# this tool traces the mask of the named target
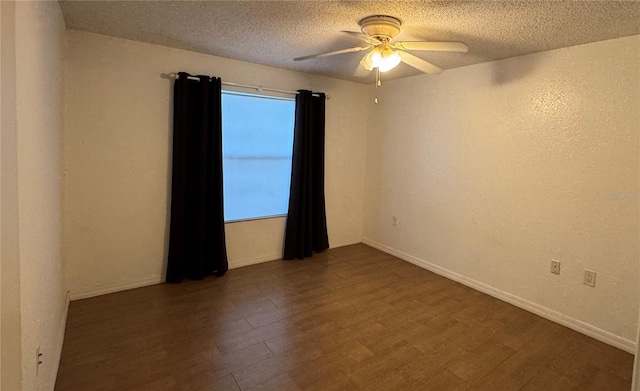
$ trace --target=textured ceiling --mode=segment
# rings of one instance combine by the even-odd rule
[[[364,53],[351,53],[300,62],[292,61],[295,57],[362,45],[358,39],[340,32],[344,30],[359,31],[358,20],[369,15],[386,13],[402,20],[402,31],[396,40],[463,41],[471,48],[468,53],[419,52],[412,53],[446,69],[640,33],[640,1],[440,1],[434,2],[412,1],[94,1],[60,1],[67,28],[86,31],[284,68],[366,83],[373,83],[373,74],[356,70]],[[420,73],[404,64],[385,74],[387,79],[414,75]]]

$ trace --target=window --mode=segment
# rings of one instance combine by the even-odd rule
[[[286,215],[288,207],[293,139],[293,133],[295,109],[295,100],[283,98],[223,91],[222,98],[224,201],[225,222]]]

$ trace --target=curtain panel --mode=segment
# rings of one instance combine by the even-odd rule
[[[325,137],[325,106],[326,96],[322,93],[313,93],[307,90],[299,90],[296,98],[296,102],[290,195],[286,227],[284,253],[283,258],[289,260],[297,258],[301,259],[312,256],[312,252],[318,252],[329,248],[327,229],[324,186],[325,164],[324,159]]]
[[[170,233],[166,282],[179,283],[185,278],[199,280],[208,275],[223,276],[228,269],[224,225],[223,202],[221,78],[197,75],[198,80],[188,79],[189,74],[180,72],[174,84],[173,150],[172,167],[171,206]]]

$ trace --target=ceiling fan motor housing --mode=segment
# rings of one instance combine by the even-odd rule
[[[392,39],[399,34],[400,31],[401,21],[397,18],[385,15],[374,15],[366,17],[359,21],[359,24],[363,33],[376,38],[382,38],[388,40]]]

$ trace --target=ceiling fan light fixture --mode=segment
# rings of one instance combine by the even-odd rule
[[[370,59],[371,63],[374,68],[379,66],[380,63],[382,59],[382,51],[380,47],[375,47],[371,52]]]
[[[386,57],[382,57],[381,62],[380,60],[379,68],[380,72],[386,72],[394,68],[401,62],[401,58],[399,54],[396,52],[392,51],[392,53]]]
[[[374,68],[376,67],[379,68],[379,71],[384,73],[394,68],[401,62],[401,58],[399,54],[387,46],[382,48],[378,47],[374,48],[371,55],[371,62]]]

